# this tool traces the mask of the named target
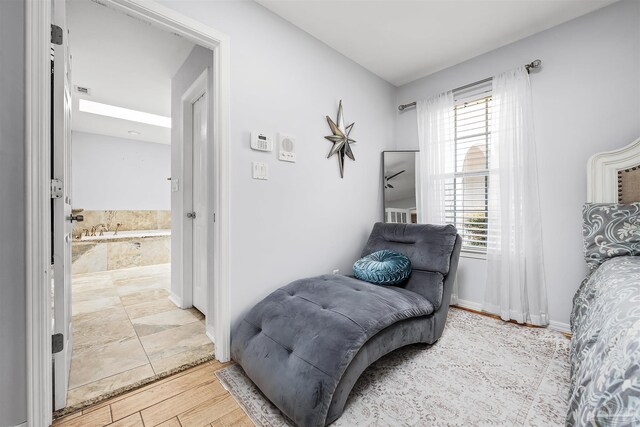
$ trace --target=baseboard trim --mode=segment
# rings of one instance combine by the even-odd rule
[[[500,316],[495,315],[488,312],[483,311],[482,304],[473,301],[465,300],[458,299],[457,304],[452,305],[452,306],[474,312],[478,314],[500,319]],[[569,324],[561,322],[555,321],[550,321],[547,327],[548,329],[560,332],[567,335],[571,335],[571,330]],[[526,324],[525,322],[524,326],[537,327],[541,327],[541,326]],[[519,324],[514,321],[508,321],[511,323]]]
[[[472,310],[479,312],[482,312],[482,305],[483,304],[467,300],[459,299],[458,300],[457,304],[453,305],[456,306]]]
[[[167,298],[179,308],[183,309],[182,299],[172,292],[171,292],[169,297]]]
[[[555,321],[550,321],[549,324],[548,328],[552,330],[558,331],[567,334],[571,334],[571,329],[569,324],[561,322]]]

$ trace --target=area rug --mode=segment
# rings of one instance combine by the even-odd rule
[[[382,358],[366,370],[356,384],[347,401],[343,415],[331,426],[546,426],[562,426],[564,422],[568,405],[569,357],[569,340],[561,334],[541,328],[524,327],[459,309],[451,309],[443,336],[433,346],[417,345],[401,348]],[[291,426],[295,425],[269,402],[243,372],[239,365],[235,364],[216,372],[217,377],[235,398],[255,424],[262,427]]]

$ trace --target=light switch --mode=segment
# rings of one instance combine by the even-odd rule
[[[254,179],[263,180],[267,180],[268,178],[268,168],[266,163],[262,162],[252,162],[252,178]]]
[[[179,179],[177,178],[173,178],[171,181],[171,191],[174,192],[178,192],[180,187],[179,186]]]

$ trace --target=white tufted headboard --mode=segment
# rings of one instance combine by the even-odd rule
[[[628,203],[640,201],[640,137],[630,144],[620,149],[596,154],[589,159],[587,169],[587,201],[599,203]]]

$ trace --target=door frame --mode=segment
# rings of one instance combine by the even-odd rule
[[[27,380],[27,426],[49,425],[52,419],[51,306],[51,261],[50,164],[51,146],[50,133],[50,26],[52,22],[50,1],[46,0],[25,1],[26,55],[25,115],[26,177],[26,246]],[[104,0],[107,5],[164,30],[178,34],[201,46],[208,48],[213,52],[213,118],[211,138],[214,160],[212,212],[217,216],[213,226],[213,274],[209,278],[213,315],[207,318],[207,327],[211,326],[215,334],[215,357],[222,362],[230,359],[229,255],[229,144],[230,62],[230,43],[227,35],[155,2],[146,0]]]
[[[180,240],[181,254],[172,254],[172,265],[178,272],[180,294],[171,294],[170,299],[180,308],[193,307],[193,220],[186,217],[185,211],[191,211],[193,206],[193,139],[191,121],[193,117],[192,105],[204,92],[209,96],[209,87],[208,80],[209,68],[206,68],[192,83],[181,96],[179,120],[179,134],[182,140],[179,177],[182,189],[181,205],[182,209],[177,212],[180,217],[181,233]],[[210,328],[207,322],[207,335],[215,342],[214,328]],[[207,144],[210,144],[211,124],[207,122]],[[207,295],[207,307],[214,307],[210,291]],[[207,200],[207,215],[211,212],[210,200]],[[209,103],[208,99],[207,104],[207,121],[210,117]],[[210,257],[211,251],[207,249],[207,261]],[[207,164],[207,174],[211,172],[211,167]],[[205,313],[205,319],[209,313]]]

